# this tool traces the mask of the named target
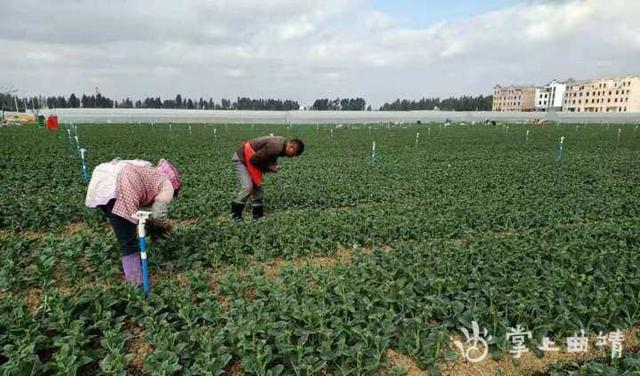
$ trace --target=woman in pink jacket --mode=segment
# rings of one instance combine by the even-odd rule
[[[171,231],[171,225],[167,217],[167,206],[178,193],[181,187],[181,180],[177,169],[167,160],[161,158],[157,167],[153,167],[149,162],[138,160],[126,161],[116,160],[98,165],[94,170],[89,185],[85,204],[89,207],[102,209],[107,215],[122,249],[122,263],[125,280],[139,287],[142,283],[141,272],[140,250],[137,236],[137,225],[138,221],[134,216],[141,208],[150,206],[155,230],[166,235]]]

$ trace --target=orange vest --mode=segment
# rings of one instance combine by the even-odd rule
[[[255,153],[249,142],[246,142],[244,146],[244,150],[245,164],[247,168],[253,183],[256,187],[260,187],[262,184],[263,173],[251,163],[250,159]]]

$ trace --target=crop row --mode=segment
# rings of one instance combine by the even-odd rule
[[[0,343],[5,361],[0,369],[18,375],[38,367],[56,373],[75,369],[87,372],[93,368],[125,370],[133,328],[142,328],[143,340],[153,348],[146,358],[145,370],[154,375],[179,371],[189,374],[225,369],[234,358],[240,360],[247,374],[313,373],[321,369],[343,374],[371,374],[385,363],[385,351],[392,347],[415,358],[420,366],[435,372],[443,356],[456,358],[448,344],[449,333],[476,320],[488,328],[497,340],[492,343],[492,355],[502,358],[509,347],[503,339],[506,329],[520,323],[535,331],[537,342],[545,332],[557,338],[582,328],[592,332],[628,327],[640,320],[640,259],[640,222],[629,220],[578,226],[568,233],[563,226],[519,233],[478,235],[466,242],[438,241],[397,243],[390,250],[374,247],[371,253],[359,248],[352,249],[350,261],[330,267],[283,265],[274,279],[261,264],[249,264],[241,269],[231,263],[217,273],[209,268],[194,265],[178,274],[162,270],[172,264],[153,266],[157,279],[151,299],[145,301],[139,293],[113,282],[118,266],[106,260],[116,257],[116,248],[100,243],[98,234],[81,233],[69,238],[51,238],[41,244],[23,242],[9,249],[9,263],[2,266],[2,316]],[[64,255],[69,247],[86,249],[86,256],[74,261]],[[34,287],[42,292],[37,304],[30,307],[24,304]],[[46,252],[52,261],[41,260],[40,252]],[[57,278],[57,274],[78,277]]]

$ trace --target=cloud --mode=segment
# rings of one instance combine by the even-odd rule
[[[640,2],[621,0],[530,1],[464,18],[423,25],[407,24],[375,8],[371,0],[223,0],[155,1],[125,0],[102,2],[86,0],[3,0],[3,18],[11,22],[0,22],[0,85],[15,85],[24,94],[66,94],[92,91],[97,85],[105,94],[115,97],[157,95],[172,97],[178,92],[188,96],[265,96],[296,99],[308,104],[318,97],[363,96],[376,105],[395,98],[489,93],[495,83],[542,83],[553,78],[586,77],[614,74],[639,73],[636,62],[640,56]]]
[[[387,29],[394,24],[393,18],[388,15],[382,12],[374,10],[370,10],[372,11],[368,11],[365,17],[365,26],[370,30],[374,31]]]

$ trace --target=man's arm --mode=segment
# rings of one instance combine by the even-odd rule
[[[264,172],[276,172],[271,168],[277,165],[277,159],[280,153],[280,150],[270,145],[266,145],[266,146],[259,150],[250,158],[250,162],[259,169]]]

